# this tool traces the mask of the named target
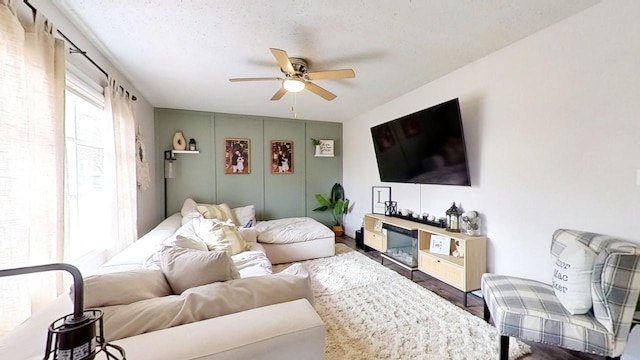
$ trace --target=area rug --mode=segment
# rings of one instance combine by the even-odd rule
[[[454,359],[494,360],[499,358],[499,336],[494,327],[390,269],[342,244],[336,244],[336,256],[302,262],[310,272],[316,302],[315,309],[326,325],[327,331],[326,360],[356,359]],[[512,338],[510,342],[509,359],[516,359],[530,352],[529,346]],[[287,265],[274,266],[275,272],[283,270]]]

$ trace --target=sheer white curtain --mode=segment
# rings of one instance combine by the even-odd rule
[[[0,268],[7,268],[64,261],[65,247],[63,231],[63,213],[64,135],[63,130],[64,108],[64,43],[54,38],[53,25],[38,13],[22,21],[16,16],[16,6],[22,6],[22,1],[0,0]],[[15,277],[0,278],[0,335],[4,334],[62,292],[61,274],[50,273]]]
[[[135,111],[134,102],[111,77],[105,90],[105,107],[111,113],[114,137],[115,171],[115,179],[116,193],[112,208],[113,227],[115,235],[113,242],[112,255],[120,251],[137,240],[137,188],[136,173],[135,120],[134,115]]]

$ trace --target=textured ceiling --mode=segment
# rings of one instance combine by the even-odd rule
[[[595,4],[598,0],[360,0],[190,0],[57,0],[56,4],[105,54],[154,107],[172,108],[293,118],[291,108],[295,103],[298,118],[327,121],[345,121],[395,98]],[[268,48],[272,47],[286,50],[289,56],[307,59],[310,71],[350,68],[355,69],[356,79],[340,80],[319,80],[314,82],[336,94],[336,100],[327,101],[308,91],[286,95],[279,101],[269,101],[280,86],[279,81],[230,83],[227,79],[238,77],[280,77],[282,73]]]

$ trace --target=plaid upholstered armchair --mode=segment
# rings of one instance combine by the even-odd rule
[[[482,276],[481,286],[485,304],[484,316],[486,321],[491,317],[500,335],[500,360],[508,359],[509,336],[533,342],[538,342],[605,356],[609,359],[619,359],[626,345],[640,290],[640,245],[597,234],[570,230],[559,229],[554,232],[551,247],[552,258],[555,262],[566,247],[576,241],[586,246],[596,254],[591,279],[591,289],[592,307],[586,314],[572,315],[562,304],[556,295],[552,286],[538,281],[487,273]]]

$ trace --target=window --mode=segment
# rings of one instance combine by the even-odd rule
[[[111,208],[113,188],[109,179],[112,172],[110,164],[113,158],[109,144],[112,137],[102,94],[73,76],[68,76],[65,98],[65,149],[66,153],[65,174],[65,235],[68,241],[68,259],[73,262],[93,251],[110,248]]]

